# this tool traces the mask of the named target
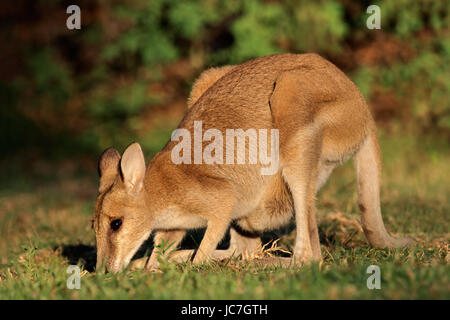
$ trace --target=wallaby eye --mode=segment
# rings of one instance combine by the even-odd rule
[[[116,231],[121,227],[122,223],[122,219],[116,219],[110,222],[112,223],[110,225],[112,230],[115,231]]]

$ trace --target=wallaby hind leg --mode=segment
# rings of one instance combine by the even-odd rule
[[[309,234],[310,236],[311,246],[313,257],[312,259],[315,261],[319,261],[322,259],[318,229],[316,218],[315,208],[314,204],[309,208],[308,219]]]
[[[294,201],[296,225],[296,237],[293,257],[296,264],[302,264],[314,260],[321,260],[320,245],[317,226],[314,214],[314,194],[310,191],[308,186],[311,182],[307,172],[292,167],[288,167],[283,170],[283,175],[291,190]]]
[[[299,68],[282,73],[277,79],[270,100],[271,109],[274,122],[274,127],[279,129],[280,137],[280,160],[283,177],[290,189],[294,203],[296,226],[296,240],[293,259],[295,263],[300,265],[308,261],[321,259],[318,232],[315,216],[314,203],[319,166],[322,149],[322,129],[319,121],[314,121],[314,114],[322,107],[325,101],[333,101],[335,98],[333,90],[335,83],[330,83],[334,86],[325,86],[322,77],[317,77],[317,72],[304,68]]]
[[[308,215],[308,226],[311,245],[312,252],[314,261],[319,261],[322,259],[318,229],[318,225],[316,219],[316,215],[314,201],[314,197],[320,189],[325,183],[336,165],[334,164],[321,164],[317,166],[313,165],[313,168],[311,172],[308,194],[309,194]]]
[[[320,155],[320,136],[313,128],[303,130],[297,134],[295,141],[295,146],[293,145],[291,150],[295,150],[298,152],[288,154],[284,156],[286,163],[282,170],[283,176],[291,191],[294,202],[296,225],[296,238],[293,257],[295,264],[300,265],[309,261],[321,259],[319,238],[314,209],[315,184],[317,179],[318,163]]]
[[[320,245],[319,235],[318,230],[318,225],[316,219],[315,205],[310,208],[309,221],[309,226],[311,243],[313,254],[313,260],[319,261],[322,259]],[[310,188],[311,187],[315,186],[314,194],[316,195],[320,189],[326,182],[329,176],[333,170],[336,166],[335,164],[328,164],[320,163],[317,175],[316,184],[310,184]],[[314,172],[313,178],[315,174]]]

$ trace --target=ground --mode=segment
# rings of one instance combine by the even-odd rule
[[[355,175],[351,161],[336,171],[318,196],[318,218],[321,237],[323,262],[299,269],[275,267],[259,267],[251,263],[233,260],[201,266],[192,266],[188,264],[163,264],[161,272],[128,271],[118,274],[96,274],[93,268],[95,261],[95,237],[90,225],[96,194],[97,178],[93,170],[81,172],[70,162],[57,165],[36,163],[35,174],[31,176],[23,174],[19,166],[6,168],[14,179],[3,181],[0,187],[0,299],[210,299],[450,299],[449,239],[449,219],[450,171],[448,165],[450,158],[449,144],[430,138],[417,139],[400,132],[382,134],[381,141],[383,156],[382,210],[386,227],[395,236],[410,236],[418,243],[414,248],[401,250],[373,249],[368,246],[359,224]],[[67,266],[77,264],[82,268],[80,290],[67,289]],[[381,289],[368,290],[366,268],[371,265],[379,265],[381,273]],[[276,244],[281,248],[291,251],[294,237],[291,231]],[[281,232],[268,234],[265,239],[278,238]],[[199,241],[198,233],[193,233],[191,242]]]

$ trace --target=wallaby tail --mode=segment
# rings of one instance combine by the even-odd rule
[[[381,156],[377,135],[373,125],[366,139],[355,157],[356,170],[358,183],[359,206],[361,213],[361,221],[364,232],[371,246],[378,248],[393,247],[405,247],[413,244],[412,240],[408,238],[395,238],[389,235],[385,228],[381,214],[380,201]]]

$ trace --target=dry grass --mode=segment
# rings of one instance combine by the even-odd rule
[[[382,197],[382,209],[386,226],[393,235],[413,237],[418,246],[405,250],[379,250],[368,247],[359,222],[353,166],[349,165],[339,168],[318,196],[318,217],[323,260],[320,264],[297,268],[286,268],[288,260],[280,256],[291,254],[295,233],[284,235],[276,233],[259,251],[242,259],[235,258],[202,266],[194,266],[189,263],[165,264],[158,273],[150,273],[140,270],[129,271],[115,275],[103,275],[92,272],[95,261],[94,235],[89,224],[96,195],[96,181],[76,176],[60,178],[19,187],[0,190],[0,298],[69,298],[73,299],[86,298],[134,298],[187,299],[205,298],[226,299],[253,298],[257,299],[340,298],[387,298],[391,299],[408,298],[450,298],[449,246],[450,242],[448,201],[450,178],[448,166],[450,155],[447,149],[431,149],[426,145],[419,145],[398,139],[384,139],[382,147],[385,152]],[[381,267],[383,289],[376,292],[368,290],[365,285],[367,265],[376,264]],[[82,266],[82,289],[78,291],[68,290],[65,284],[67,278],[66,269],[70,263]]]

